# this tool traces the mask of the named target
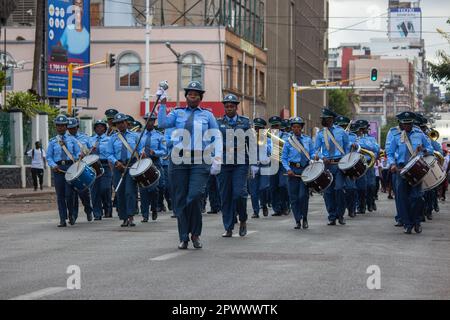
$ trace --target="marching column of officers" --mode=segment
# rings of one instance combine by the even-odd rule
[[[149,221],[150,211],[152,220],[156,220],[166,201],[178,223],[180,249],[187,249],[190,239],[195,249],[201,248],[202,215],[206,196],[220,200],[211,213],[221,209],[224,229],[223,237],[232,237],[235,224],[239,223],[239,236],[247,235],[247,200],[250,193],[254,219],[259,218],[261,209],[264,216],[268,216],[270,206],[274,212],[273,216],[287,215],[292,211],[295,221],[295,229],[308,229],[308,202],[312,193],[301,178],[306,167],[315,161],[321,161],[333,176],[333,182],[323,193],[329,226],[346,224],[344,217],[346,209],[349,217],[377,210],[376,204],[375,169],[371,166],[363,176],[356,179],[348,178],[338,167],[339,160],[347,154],[360,148],[370,150],[377,158],[381,149],[375,139],[369,135],[369,122],[365,120],[353,121],[326,108],[322,109],[321,120],[322,128],[317,132],[315,141],[304,132],[305,121],[300,117],[283,120],[277,116],[269,118],[270,129],[276,137],[266,135],[267,122],[259,117],[252,121],[236,113],[240,102],[234,94],[226,95],[223,101],[225,115],[217,120],[211,112],[199,107],[205,93],[200,82],[192,81],[185,89],[187,108],[176,108],[167,113],[166,98],[162,98],[158,115],[146,114],[143,120],[148,120],[141,139],[139,137],[142,124],[112,108],[104,112],[108,122],[99,119],[94,125],[95,135],[89,137],[79,131],[78,119],[60,115],[54,120],[57,136],[50,140],[47,152],[48,163],[53,172],[60,220],[59,227],[75,224],[78,216],[78,197],[82,202],[88,221],[111,217],[115,205],[123,227],[135,227],[134,217],[138,211],[138,190],[140,197],[140,210],[143,224]],[[432,203],[438,198],[435,191],[422,192],[419,186],[412,187],[399,173],[413,156],[406,146],[406,138],[418,154],[431,154],[435,151],[442,152],[439,145],[431,141],[427,134],[426,118],[411,112],[404,112],[397,115],[399,126],[390,129],[386,143],[387,158],[393,177],[397,226],[404,227],[405,233],[422,232],[421,223],[426,215],[431,220]],[[231,155],[231,163],[217,156],[209,165],[202,157],[208,141],[197,143],[192,139],[190,150],[183,154],[183,163],[173,163],[171,152],[182,152],[187,149],[174,150],[176,141],[172,141],[172,131],[185,128],[194,137],[197,129],[202,135],[209,129],[219,129],[223,137],[223,145],[217,146],[214,154]],[[78,193],[65,179],[65,173],[71,165],[88,154],[98,154],[104,172],[89,189]],[[243,162],[236,161],[241,146],[237,140],[225,141],[226,131],[231,130],[253,130],[257,141],[263,141],[264,152],[257,152],[257,163],[250,163],[247,151]],[[150,158],[161,174],[158,184],[148,189],[141,188],[126,169],[137,161],[133,149],[140,157]],[[274,150],[279,141],[283,142],[277,171],[270,175],[263,173],[270,165]],[[249,151],[249,139],[243,145]],[[117,189],[112,201],[112,189]]]

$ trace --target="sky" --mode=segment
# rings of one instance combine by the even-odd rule
[[[330,48],[337,47],[344,42],[369,42],[369,38],[380,38],[387,37],[387,16],[388,0],[330,0],[330,9],[329,36]],[[447,19],[450,18],[450,0],[422,0],[421,5],[423,18],[422,23],[423,38],[425,41],[426,57],[427,61],[436,62],[436,54],[437,50],[444,50],[450,54],[450,45],[440,34],[436,33],[437,27],[450,33],[450,25],[446,24]],[[337,28],[349,27],[352,29],[364,30],[362,31],[348,30],[341,30],[337,31]],[[369,17],[382,16],[366,21]],[[364,22],[355,26],[351,25],[364,21]],[[365,31],[365,29],[376,30],[376,32],[372,31]]]

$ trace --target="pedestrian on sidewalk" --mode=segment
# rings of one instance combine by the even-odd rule
[[[31,168],[31,172],[33,181],[34,191],[37,191],[38,185],[38,178],[39,180],[39,184],[41,191],[43,188],[43,179],[44,169],[47,168],[45,151],[43,150],[40,142],[36,140],[35,144],[35,148],[28,151],[26,154],[32,158]]]

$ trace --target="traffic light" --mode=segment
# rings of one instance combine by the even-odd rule
[[[108,64],[111,69],[114,65],[115,66],[116,63],[115,54],[109,54],[108,57]]]
[[[371,71],[371,76],[370,74],[371,81],[377,81],[378,77],[378,70],[376,68],[372,68]]]

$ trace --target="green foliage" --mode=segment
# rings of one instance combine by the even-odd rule
[[[17,109],[21,110],[24,116],[24,119],[30,119],[37,114],[43,112],[47,113],[50,121],[52,121],[58,114],[58,109],[47,104],[43,103],[38,100],[37,96],[32,94],[28,92],[11,92],[7,94],[6,105],[3,111],[7,111]]]
[[[347,92],[343,90],[338,89],[336,90],[331,90],[329,93],[329,102],[328,104],[331,110],[332,110],[340,115],[346,116],[351,118],[352,116],[351,103],[350,98]]]
[[[4,89],[3,88],[6,84],[6,75],[4,71],[0,70],[0,92]],[[0,65],[0,69],[1,69],[1,63]]]
[[[392,117],[393,118],[387,118],[387,125],[382,127],[381,130],[381,138],[380,136],[381,141],[380,146],[384,149],[385,149],[385,145],[387,134],[390,129],[390,128],[394,127],[398,125],[398,123],[397,119]]]
[[[433,109],[433,108],[442,104],[440,98],[435,95],[429,95],[424,98],[424,108],[427,114],[428,113],[434,110]]]
[[[432,78],[444,85],[447,85],[447,88],[450,89],[450,57],[445,51],[441,50],[437,53],[439,62],[435,64],[430,62],[429,64],[430,71]],[[450,35],[446,32],[437,28],[437,32],[441,34],[442,37],[450,43]],[[450,24],[450,17],[447,21],[447,24]]]

